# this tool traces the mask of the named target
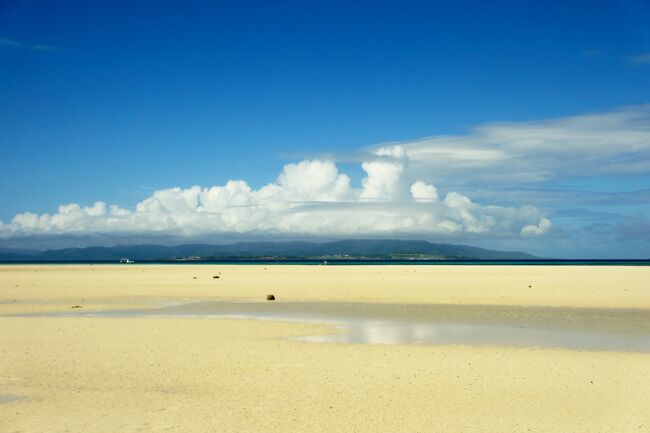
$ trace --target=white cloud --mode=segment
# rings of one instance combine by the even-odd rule
[[[96,234],[157,234],[191,236],[225,233],[313,235],[317,236],[392,235],[453,236],[467,234],[511,237],[533,233],[542,235],[550,224],[539,209],[531,206],[516,207],[482,206],[457,192],[449,191],[441,202],[438,197],[438,188],[421,180],[408,185],[403,176],[407,164],[406,155],[398,150],[380,156],[379,160],[363,162],[362,166],[366,173],[361,188],[352,188],[349,176],[341,173],[333,162],[314,160],[285,165],[276,181],[254,190],[243,180],[228,181],[225,185],[209,187],[171,188],[157,191],[130,210],[99,202],[84,208],[76,204],[62,205],[55,214],[22,213],[15,216],[11,223],[0,225],[0,235],[5,238],[29,235]]]
[[[324,201],[329,202],[345,200],[354,197],[350,187],[350,178],[344,174],[339,174],[336,166],[332,162],[320,161],[316,160],[314,161],[303,161],[296,164],[291,164],[285,165],[283,171],[278,178],[278,185],[290,201]]]
[[[526,236],[535,235],[542,235],[548,232],[551,226],[551,221],[546,218],[542,218],[537,225],[529,225],[525,227],[521,230],[521,234]]]
[[[436,183],[444,181],[446,185],[502,185],[531,184],[551,180],[610,174],[644,174],[650,172],[650,104],[607,113],[577,116],[534,122],[504,123],[488,123],[475,128],[471,134],[454,136],[436,136],[418,140],[377,146],[369,151],[371,155],[392,155],[395,151],[408,156],[409,166],[406,175],[409,181],[420,180]]]
[[[362,167],[367,175],[362,184],[362,190],[359,196],[364,199],[391,199],[398,198],[402,192],[401,185],[401,176],[404,170],[404,166],[400,163],[384,161],[375,161],[371,162],[366,162],[362,163]]]
[[[407,153],[404,147],[400,145],[394,145],[390,146],[384,146],[376,149],[374,154],[378,156],[385,156],[397,159],[403,158],[407,158]]]
[[[422,181],[417,181],[410,186],[410,190],[412,198],[419,201],[430,201],[434,202],[438,201],[438,192],[436,187],[432,185],[426,183]]]

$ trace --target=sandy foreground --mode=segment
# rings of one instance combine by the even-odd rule
[[[150,317],[83,317],[88,312],[113,309],[143,309],[199,301],[263,301],[267,293],[275,294],[278,303],[309,302],[403,304],[446,304],[475,306],[552,307],[569,317],[578,309],[598,309],[615,326],[630,316],[616,311],[634,311],[644,333],[650,319],[650,267],[407,266],[316,266],[108,265],[60,266],[0,265],[0,432],[128,432],[132,431],[247,432],[650,432],[650,353],[454,345],[394,345],[320,344],[295,341],[292,337],[338,332],[328,325],[215,318]],[[47,316],[59,312],[78,312],[78,317]]]

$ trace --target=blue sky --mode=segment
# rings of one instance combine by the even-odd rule
[[[389,236],[460,242],[496,248],[516,248],[549,256],[650,257],[649,153],[650,53],[650,5],[645,1],[579,2],[207,2],[157,3],[155,8],[136,2],[65,2],[5,1],[0,4],[0,181],[0,242],[8,246],[53,246],[93,242],[115,243],[141,236],[168,240],[254,238]],[[177,208],[161,199],[146,223],[139,216],[115,214],[124,232],[107,224],[111,210],[83,211],[99,201],[131,213],[156,193],[177,187],[191,203],[190,208]],[[186,192],[195,184],[207,189],[243,179],[253,192],[208,206],[205,194]],[[333,213],[364,221],[339,233],[339,220],[316,227],[299,219],[314,209],[319,220]],[[60,215],[59,205],[79,204],[58,221],[14,219],[17,214]],[[429,195],[416,198],[410,186],[419,181],[435,187],[437,195]],[[274,200],[255,192],[268,184],[280,185]],[[323,181],[303,192],[301,176]],[[431,209],[411,209],[411,200],[433,202]],[[471,206],[446,198],[451,191],[471,200]],[[301,175],[289,182],[285,165],[296,166]],[[212,206],[216,210],[205,219],[195,216],[196,210]],[[329,165],[298,165],[304,160],[335,163],[335,174]],[[405,150],[394,155],[377,154],[393,145]],[[236,207],[265,208],[265,217]],[[524,227],[538,227],[534,236],[523,235]],[[349,189],[341,187],[339,176],[349,176]]]

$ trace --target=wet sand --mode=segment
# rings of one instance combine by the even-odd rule
[[[114,309],[144,310],[191,303],[213,309],[215,305],[260,304],[259,308],[314,309],[348,309],[350,314],[384,317],[388,314],[430,317],[431,311],[452,319],[472,317],[492,324],[515,319],[576,328],[646,333],[650,316],[650,268],[640,267],[470,267],[424,266],[387,267],[224,266],[0,266],[0,395],[11,396],[0,401],[0,432],[218,431],[223,432],[349,431],[468,432],[637,432],[650,430],[650,357],[647,353],[553,349],[462,344],[432,345],[313,344],[292,339],[341,332],[325,324],[245,320],[196,316],[84,317],[86,313]],[[264,300],[266,293],[274,293],[279,300],[271,308]],[[38,316],[59,311],[79,315],[71,317]],[[16,317],[27,312],[36,316]]]

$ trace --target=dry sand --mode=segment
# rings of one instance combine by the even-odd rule
[[[81,316],[81,312],[115,308],[151,308],[168,304],[209,300],[264,301],[266,293],[274,293],[280,302],[311,301],[542,307],[562,308],[570,315],[573,308],[611,309],[610,321],[617,322],[616,310],[646,311],[650,321],[650,267],[379,266],[152,266],[20,266],[0,266],[0,432],[127,432],[134,431],[241,432],[639,432],[650,431],[650,355],[642,353],[603,352],[489,346],[351,345],[310,343],[288,340],[292,337],[333,332],[327,325],[207,318],[152,317],[130,318],[91,318]],[[80,312],[80,317],[15,316],[20,313]]]

